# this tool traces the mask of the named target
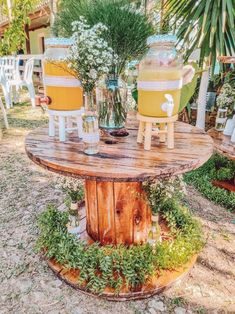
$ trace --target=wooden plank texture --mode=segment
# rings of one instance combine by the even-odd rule
[[[151,226],[151,212],[146,201],[146,198],[142,197],[143,192],[140,182],[99,182],[86,180],[85,186],[86,190],[86,203],[87,225],[86,230],[92,239],[101,243],[102,244],[124,244],[129,245],[135,243],[145,243],[147,240],[148,232]]]
[[[97,198],[98,214],[99,236],[99,242],[102,244],[115,244],[115,227],[114,206],[113,183],[114,182],[97,182]]]
[[[135,197],[132,193],[135,193],[135,189],[131,186],[139,183],[122,183],[116,182],[114,183],[115,215],[115,221],[116,239],[116,243],[122,243],[129,244],[133,243],[133,222],[134,218],[133,213],[133,201]]]
[[[98,239],[99,232],[98,219],[98,212],[97,195],[96,197],[97,191],[97,186],[96,181],[92,181],[86,180],[85,183],[85,192],[86,206],[87,226],[86,228],[88,233],[94,240]]]
[[[142,189],[142,184],[138,184],[140,186],[136,187],[136,197],[134,203],[134,211],[133,228],[134,240],[133,238],[134,243],[144,243],[147,241],[148,235],[151,225],[151,210],[148,204],[147,199],[145,193]]]

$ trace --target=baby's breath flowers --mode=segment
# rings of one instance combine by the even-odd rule
[[[170,199],[179,199],[183,197],[186,193],[186,188],[182,176],[176,176],[178,177],[173,177],[166,179],[157,179],[152,181],[144,182],[143,185],[145,191],[146,191],[148,199],[149,204],[152,209],[153,213],[156,213],[160,211],[162,205]]]
[[[101,23],[96,24],[92,27],[89,25],[84,17],[80,17],[79,20],[72,23],[72,31],[73,29],[72,41],[73,43],[70,49],[67,62],[68,61],[70,68],[74,71],[81,82],[84,90],[87,93],[91,92],[94,88],[96,83],[102,75],[108,74],[111,67],[115,65],[115,59],[116,57],[112,49],[113,48],[108,47],[108,44],[106,40],[102,38],[102,34],[107,30],[107,27]]]
[[[231,111],[233,111],[235,106],[235,91],[231,86],[231,85],[227,83],[225,84],[224,84],[221,90],[221,92],[219,96],[217,98],[216,103],[218,107],[223,109],[227,108]]]
[[[71,202],[78,202],[83,200],[84,198],[84,184],[82,180],[76,179],[69,177],[60,177],[57,179],[56,186],[56,187],[64,191],[71,200]]]

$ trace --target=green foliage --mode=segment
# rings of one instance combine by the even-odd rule
[[[54,32],[57,34],[68,37],[72,35],[71,22],[79,20],[79,16],[84,16],[88,23],[88,24],[92,26],[100,22],[107,26],[108,29],[103,36],[118,57],[117,74],[122,73],[128,61],[141,57],[147,48],[146,41],[147,37],[153,34],[153,29],[146,16],[139,13],[135,10],[127,0],[83,0],[79,1],[75,0],[62,0],[60,6],[60,10],[54,25]]]
[[[155,248],[148,244],[140,245],[134,245],[127,247],[123,245],[113,246],[109,245],[105,246],[100,246],[97,242],[89,246],[78,240],[74,235],[67,233],[68,214],[58,211],[55,207],[50,205],[39,217],[38,223],[40,231],[40,235],[37,244],[37,251],[43,250],[48,258],[55,258],[55,260],[70,269],[80,269],[79,285],[86,284],[88,290],[96,293],[100,293],[108,286],[114,288],[117,294],[123,285],[131,289],[135,289],[148,281],[149,276],[163,269],[173,269],[186,263],[195,253],[199,252],[203,245],[200,226],[191,216],[188,212],[175,202],[172,201],[165,204],[162,210],[162,214],[172,228],[172,234],[173,240],[157,242]],[[174,208],[172,215],[170,208]]]
[[[181,176],[175,176],[177,177],[173,177],[165,179],[149,181],[143,183],[143,187],[147,195],[147,197],[148,201],[153,213],[159,213],[166,202],[168,204],[169,200],[174,198],[176,200],[180,199],[184,196],[185,192],[185,186]]]
[[[85,196],[84,187],[84,181],[76,178],[60,176],[59,178],[58,176],[56,183],[56,187],[60,189],[64,192],[65,192],[68,198],[73,202],[80,202],[84,200],[84,194]]]
[[[32,12],[35,6],[40,0],[14,0],[12,8],[11,18],[9,25],[6,29],[4,33],[3,37],[0,41],[0,55],[5,55],[17,52],[19,46],[23,46],[25,39],[25,25],[30,23],[30,20],[28,16],[30,12]],[[10,15],[9,11],[7,7],[6,1],[3,1],[3,7],[5,8],[5,12]]]
[[[232,211],[235,211],[235,193],[213,186],[212,180],[228,180],[233,178],[235,171],[235,163],[216,153],[210,160],[201,167],[194,171],[188,173],[184,176],[186,183],[191,184],[197,188],[204,196],[213,201],[219,204]]]
[[[183,41],[183,45],[187,47],[186,58],[197,48],[200,48],[200,66],[202,66],[204,61],[210,61],[213,70],[216,62],[216,60],[218,55],[232,55],[235,50],[235,34],[234,30],[235,24],[235,11],[234,0],[203,0],[199,1],[191,0],[167,0],[166,3],[167,12],[165,17],[168,19],[174,17],[176,26],[178,28],[177,35],[180,41]]]
[[[200,73],[198,67],[199,66],[195,63],[190,64],[193,66],[195,70],[195,74],[193,80],[189,83],[183,86],[181,91],[181,95],[179,111],[180,112],[185,108],[193,96],[196,90],[198,79]]]

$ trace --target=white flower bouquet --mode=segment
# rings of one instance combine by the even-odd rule
[[[108,47],[107,41],[102,38],[102,33],[107,30],[106,26],[101,23],[96,24],[92,27],[88,24],[85,18],[81,16],[79,21],[72,22],[72,28],[73,32],[72,39],[73,43],[70,49],[68,57],[69,66],[76,74],[76,75],[80,80],[82,84],[83,88],[86,93],[92,92],[99,78],[104,74],[108,74],[111,68],[115,62],[115,56],[113,52],[112,48]]]
[[[230,86],[231,85],[227,83],[225,84],[224,84],[221,90],[221,92],[219,96],[217,98],[216,103],[218,107],[223,109],[227,107],[227,108],[231,108],[233,109],[235,102],[235,90]]]
[[[57,179],[56,186],[56,187],[64,191],[67,195],[70,198],[71,202],[79,202],[83,201],[84,197],[84,184],[82,180],[76,179],[69,177],[60,177]]]
[[[164,179],[156,179],[152,181],[145,182],[143,183],[143,187],[147,193],[150,206],[152,209],[154,213],[158,213],[159,210],[164,203],[170,199],[177,198],[181,199],[186,193],[187,195],[186,186],[181,175],[180,175],[175,177]]]

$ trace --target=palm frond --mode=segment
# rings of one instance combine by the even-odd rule
[[[200,47],[200,66],[202,66],[206,59],[211,65],[213,71],[215,66],[217,57],[221,55],[231,55],[235,53],[235,33],[234,29],[235,23],[235,0],[202,0],[198,1],[192,0],[167,0],[166,3],[167,12],[165,16],[168,20],[170,18],[175,21],[181,21],[181,25],[178,28],[177,34],[179,41],[183,42],[183,44],[187,45],[187,50],[185,53],[186,60],[193,50]],[[197,33],[196,36],[192,33]]]

